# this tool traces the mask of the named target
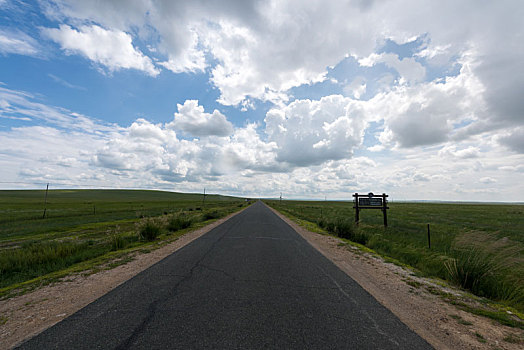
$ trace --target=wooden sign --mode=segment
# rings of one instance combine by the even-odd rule
[[[368,195],[355,193],[353,196],[355,199],[354,203],[355,213],[355,221],[358,225],[360,218],[360,210],[365,209],[379,209],[383,211],[384,222],[384,226],[387,227],[387,209],[390,209],[387,206],[387,199],[385,199],[389,196],[384,193],[381,195],[376,195],[371,192],[367,194]]]
[[[373,206],[373,207],[377,206],[381,207],[383,202],[382,199],[383,198],[377,198],[375,197],[371,198],[367,198],[363,197],[365,198],[359,198],[359,207],[369,206]]]

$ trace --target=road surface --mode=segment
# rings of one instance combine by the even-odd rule
[[[268,209],[263,203],[258,202],[198,239],[133,278],[61,322],[21,345],[22,349],[158,349],[166,348],[191,349],[259,349],[263,348],[296,349],[428,349],[432,347],[412,331],[356,283],[310,245],[289,226]]]

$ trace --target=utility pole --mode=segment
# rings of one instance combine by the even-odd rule
[[[48,193],[49,183],[47,183],[47,185],[45,195],[44,210],[42,219],[44,219],[46,214],[47,199]]]
[[[202,204],[205,205],[205,200],[206,196],[205,187],[204,189],[203,200]]]
[[[280,206],[282,203],[282,191],[280,194]]]

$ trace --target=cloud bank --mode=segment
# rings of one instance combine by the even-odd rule
[[[414,196],[462,198],[465,193],[477,199],[508,198],[519,200],[524,150],[524,48],[522,44],[524,5],[516,1],[357,1],[208,1],[122,1],[42,0],[38,2],[48,21],[36,34],[22,29],[0,28],[0,54],[46,58],[48,46],[59,48],[59,54],[82,57],[104,73],[116,74],[126,70],[139,71],[154,81],[168,74],[178,76],[204,76],[210,87],[218,92],[217,105],[230,106],[247,111],[265,102],[269,106],[261,119],[254,122],[236,122],[218,107],[208,108],[197,95],[174,103],[173,119],[155,123],[146,116],[131,118],[126,126],[116,125],[46,104],[37,95],[0,85],[0,118],[17,121],[16,126],[1,129],[3,162],[13,179],[21,177],[38,181],[54,178],[75,183],[79,179],[133,186],[178,186],[189,191],[207,183],[230,193],[271,194],[284,188],[299,195],[322,197],[322,193],[341,193],[374,187]],[[57,152],[66,142],[73,146],[66,152]],[[16,147],[17,142],[32,146]]]
[[[155,124],[143,118],[138,119],[126,127],[108,124],[60,108],[44,105],[34,101],[35,97],[27,93],[1,88],[0,93],[3,108],[1,118],[16,117],[29,124],[1,131],[0,164],[5,171],[5,180],[16,179],[32,184],[52,182],[54,186],[78,187],[111,185],[115,187],[152,188],[199,192],[203,186],[217,192],[251,196],[274,196],[276,192],[292,193],[294,197],[333,198],[348,198],[353,191],[380,188],[401,200],[424,193],[425,198],[440,199],[444,194],[449,199],[459,199],[466,194],[480,200],[492,199],[519,200],[515,195],[522,189],[521,178],[523,169],[507,164],[521,164],[522,154],[509,155],[489,145],[499,141],[495,135],[486,133],[451,142],[445,142],[440,146],[400,148],[392,155],[393,150],[383,150],[373,159],[362,154],[365,131],[376,118],[373,112],[376,104],[372,101],[361,101],[337,95],[325,97],[319,100],[299,100],[281,108],[276,107],[267,112],[265,126],[253,123],[238,127],[232,126],[225,115],[218,112],[209,113],[194,99],[179,105],[172,122]],[[47,126],[31,126],[31,122],[45,114],[51,115]],[[200,136],[189,132],[196,125],[204,125]],[[511,184],[501,188],[500,183]],[[218,116],[218,123],[211,121]]]

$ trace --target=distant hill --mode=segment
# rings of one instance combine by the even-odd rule
[[[198,200],[203,198],[203,194],[184,193],[148,190],[123,190],[101,189],[62,189],[60,190],[49,190],[48,195],[48,202],[52,202],[56,203],[63,202],[89,202],[94,201],[99,202],[123,202],[184,201],[184,200],[193,201]],[[43,201],[45,196],[45,190],[0,190],[0,202],[19,203]],[[206,200],[217,201],[239,200],[243,198],[213,194],[206,194]]]

